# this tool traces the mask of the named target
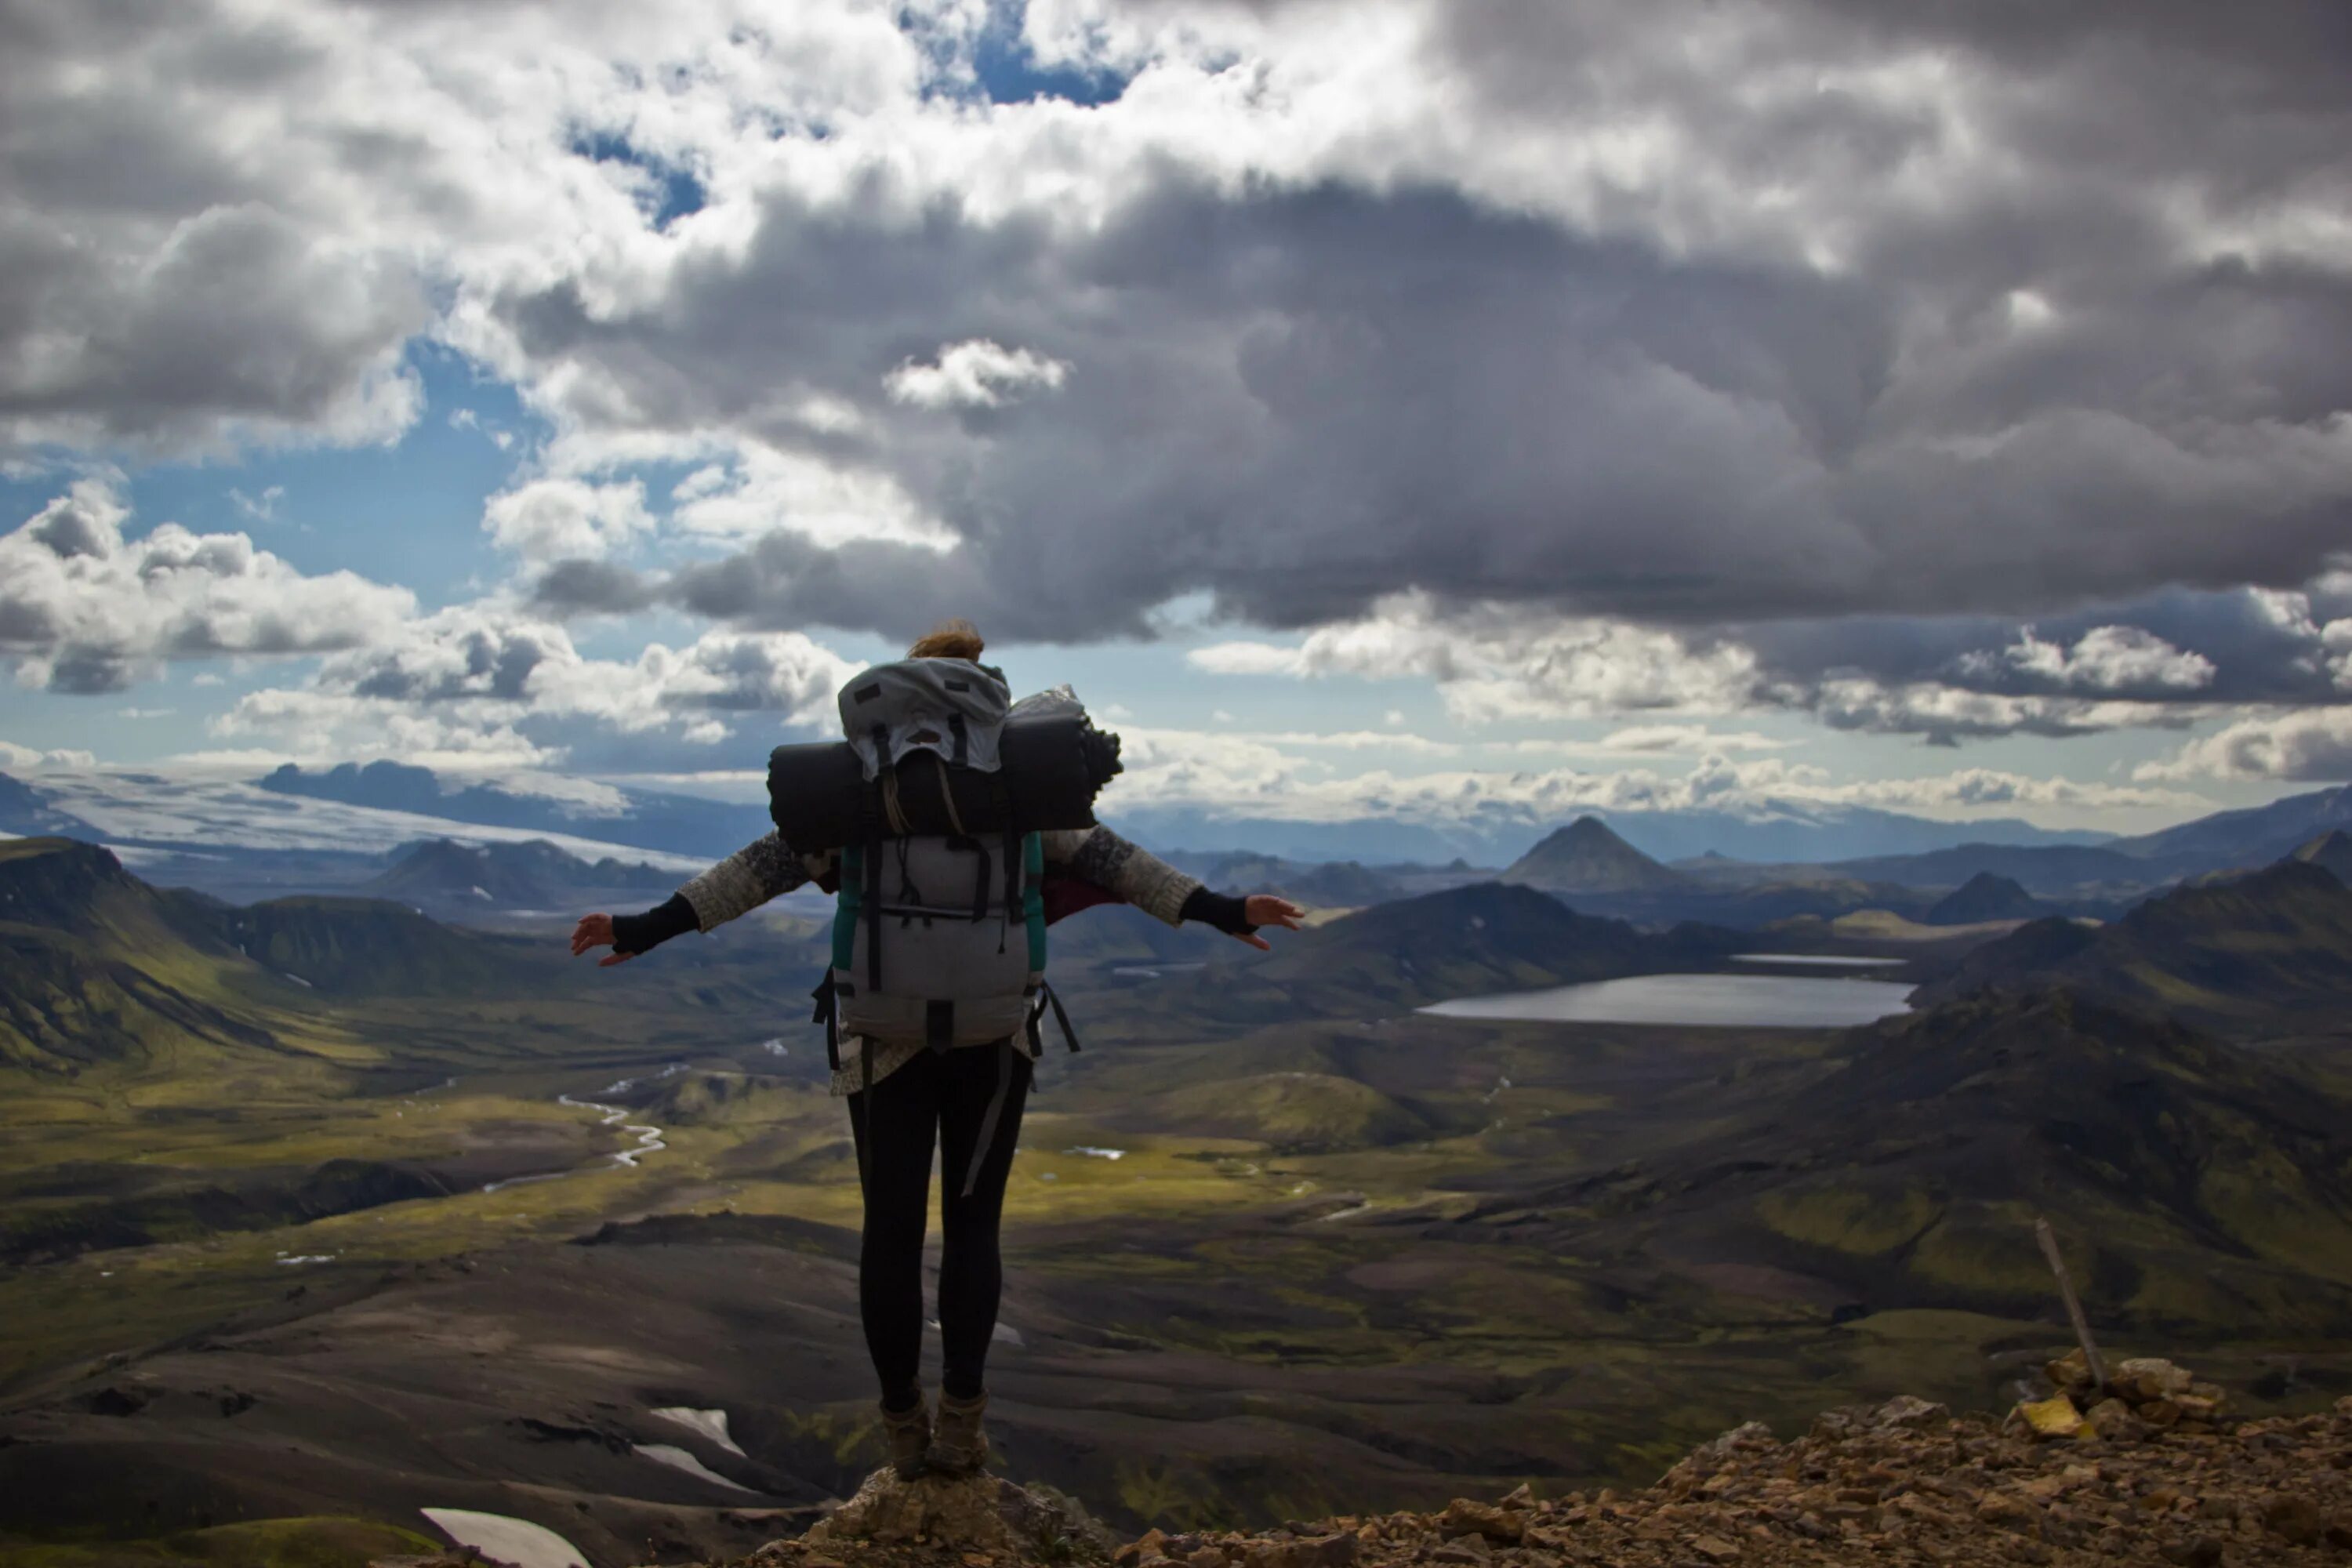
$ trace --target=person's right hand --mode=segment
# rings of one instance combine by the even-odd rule
[[[571,952],[576,957],[594,948],[612,946],[615,939],[612,918],[608,913],[593,913],[582,917],[571,938]],[[599,967],[607,967],[625,963],[637,955],[628,952],[614,952],[599,961]]]
[[[1276,895],[1259,894],[1247,896],[1244,902],[1245,917],[1252,926],[1299,930],[1305,911],[1295,904]],[[1263,951],[1271,951],[1271,943],[1254,931],[1230,933],[1245,943]]]

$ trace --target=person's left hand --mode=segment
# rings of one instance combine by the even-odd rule
[[[1275,926],[1296,931],[1300,929],[1304,912],[1299,907],[1274,894],[1250,895],[1244,901],[1246,921],[1252,925],[1262,927]],[[1271,944],[1264,936],[1254,931],[1232,933],[1236,939],[1261,950],[1270,950]]]
[[[615,936],[611,915],[604,913],[594,913],[582,917],[571,939],[572,953],[576,957],[595,948],[614,945]],[[609,967],[629,961],[635,953],[614,951],[599,960],[599,966]]]

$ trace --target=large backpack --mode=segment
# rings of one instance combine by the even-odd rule
[[[925,797],[952,803],[981,776],[995,823],[1015,822],[1001,758],[1000,736],[1013,705],[1000,672],[966,659],[916,658],[867,669],[845,686],[838,697],[844,733],[864,773],[856,837],[843,847],[830,970],[817,994],[834,1066],[844,1032],[862,1040],[861,1085],[871,1085],[874,1042],[919,1046],[937,1052],[1003,1041],[995,1095],[986,1113],[964,1189],[969,1194],[1001,1119],[1018,1050],[1034,1059],[1041,1048],[1039,1019],[1049,1005],[1075,1050],[1064,1010],[1046,986],[1042,841],[1034,830],[915,833],[899,805],[901,781],[931,772],[945,787]]]

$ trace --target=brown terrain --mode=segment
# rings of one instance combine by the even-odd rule
[[[1823,1413],[1806,1435],[1783,1443],[1759,1423],[1741,1426],[1692,1451],[1648,1489],[1538,1499],[1525,1486],[1492,1501],[1459,1498],[1442,1511],[1348,1514],[1256,1531],[1150,1532],[1124,1543],[1067,1496],[990,1477],[902,1480],[886,1468],[798,1537],[771,1542],[731,1568],[1023,1568],[1090,1563],[1110,1568],[1398,1568],[1412,1563],[1463,1568],[1718,1568],[1723,1565],[2162,1563],[2212,1568],[2352,1562],[2352,1397],[2338,1401],[2332,1415],[2232,1420],[2223,1393],[2164,1360],[2126,1360],[2098,1389],[2076,1352],[2048,1366],[2053,1393],[2000,1415],[1961,1415],[1913,1396]],[[451,1558],[383,1560],[378,1568],[459,1563]]]

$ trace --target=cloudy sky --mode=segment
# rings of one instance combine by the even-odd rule
[[[225,770],[393,756],[457,773],[740,792],[770,744],[818,733],[840,679],[946,613],[975,618],[1024,689],[1066,679],[1129,735],[1129,797],[1313,816],[1813,799],[2132,829],[2352,776],[2352,10],[2336,0],[1554,3],[1550,0],[0,0],[0,766],[24,773],[85,762]]]

